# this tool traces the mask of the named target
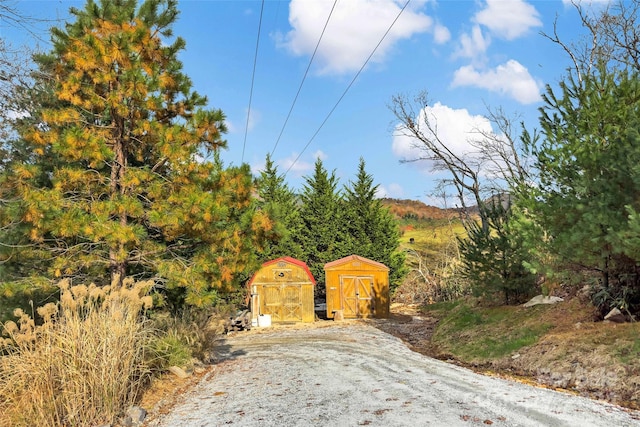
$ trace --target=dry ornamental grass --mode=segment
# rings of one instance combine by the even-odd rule
[[[60,282],[61,297],[58,304],[51,303],[37,309],[37,313],[43,320],[42,324],[35,324],[33,317],[16,309],[17,322],[8,322],[2,326],[4,337],[0,345],[0,426],[82,426],[112,423],[123,410],[134,401],[149,374],[145,364],[145,353],[152,331],[140,313],[151,307],[151,297],[146,295],[152,283],[126,280],[122,287],[86,285],[71,286],[68,281]]]

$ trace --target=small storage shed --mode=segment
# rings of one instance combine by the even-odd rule
[[[311,322],[315,321],[314,302],[314,292],[315,280],[306,263],[291,257],[282,257],[264,263],[247,284],[251,299],[252,319],[256,319],[260,315],[271,315],[271,322]]]
[[[334,318],[336,311],[341,310],[344,318],[364,318],[368,317],[385,318],[389,317],[389,268],[383,264],[357,255],[353,255],[325,264],[327,318]]]

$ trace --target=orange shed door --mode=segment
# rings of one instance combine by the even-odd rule
[[[358,276],[340,275],[340,297],[342,309],[345,317],[349,318],[360,317],[368,317],[374,314],[373,286],[374,280],[373,276]]]

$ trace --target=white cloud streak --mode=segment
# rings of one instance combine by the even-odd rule
[[[303,160],[299,158],[299,153],[293,152],[287,157],[277,161],[278,167],[282,172],[288,171],[298,178],[314,170],[314,163],[316,159],[319,159],[325,161],[329,156],[321,150],[318,150],[311,155],[313,162]]]
[[[427,117],[432,127],[437,128],[438,136],[444,145],[456,155],[462,157],[473,156],[475,149],[470,143],[477,135],[477,131],[492,133],[492,127],[490,121],[484,116],[471,114],[465,109],[454,109],[438,102],[431,106],[425,107],[416,119],[416,123],[424,123]],[[396,133],[393,138],[392,145],[392,150],[395,156],[402,160],[412,160],[425,157],[424,146],[414,138]],[[412,163],[425,172],[431,173],[432,164],[429,160]]]
[[[404,4],[404,0],[351,0],[339,2],[336,6],[317,52],[315,62],[319,67],[318,74],[337,75],[358,71],[398,14]],[[296,56],[312,55],[334,1],[306,0],[292,0],[289,7],[289,22],[292,28],[286,35],[276,35],[276,44]],[[412,2],[403,13],[378,49],[371,62],[382,63],[389,57],[397,43],[416,34],[433,30],[434,24],[433,19],[420,11],[424,7],[426,0]],[[447,36],[443,28],[438,28],[437,40],[444,40]]]
[[[433,28],[434,43],[439,44],[444,44],[448,42],[451,38],[451,34],[447,27],[444,26],[439,23],[436,23]]]
[[[531,104],[540,100],[540,92],[541,84],[534,79],[526,68],[516,60],[510,60],[493,69],[485,70],[478,70],[471,65],[460,67],[454,74],[452,87],[472,86],[499,93],[512,98],[522,104]]]
[[[533,28],[542,26],[539,13],[534,6],[523,0],[486,0],[486,4],[485,8],[478,12],[474,18],[475,22],[484,26],[489,29],[494,36],[508,40],[513,40],[527,33]]]
[[[393,198],[400,199],[404,198],[405,193],[403,188],[400,184],[392,183],[387,186],[380,185],[377,189],[375,196],[377,198]]]
[[[454,53],[453,57],[456,58],[460,57],[467,58],[476,58],[484,54],[487,50],[491,42],[490,36],[484,35],[480,26],[475,24],[470,33],[463,33],[460,37],[458,47]]]

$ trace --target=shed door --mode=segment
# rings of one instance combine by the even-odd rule
[[[281,285],[264,285],[264,293],[263,314],[267,314],[271,315],[272,322],[277,322],[282,321],[281,315],[282,299]]]
[[[283,285],[282,292],[283,299],[282,312],[282,321],[302,321],[302,302],[301,287],[297,285]]]
[[[273,285],[264,285],[264,297],[263,314],[270,314],[273,322],[302,321],[302,301],[301,288],[299,285],[279,284]]]
[[[373,276],[356,276],[340,275],[340,296],[342,309],[345,317],[367,317],[374,314],[373,284],[374,280]]]

